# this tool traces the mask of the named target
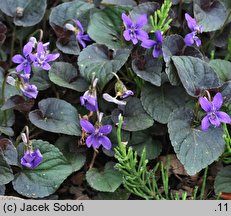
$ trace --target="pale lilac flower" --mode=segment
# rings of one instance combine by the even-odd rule
[[[25,83],[25,84],[20,85],[20,87],[24,95],[29,98],[33,98],[35,99],[37,97],[38,93],[37,87],[34,85],[30,85],[29,83]]]
[[[43,157],[39,149],[34,150],[36,151],[31,150],[27,150],[24,154],[24,155],[21,159],[21,165],[22,165],[31,169],[33,169],[37,167],[38,165],[42,163],[43,159]]]
[[[27,137],[25,133],[21,133],[22,142],[23,141],[26,145],[28,142],[28,141]]]
[[[96,128],[88,121],[84,119],[83,119],[79,121],[82,128],[85,132],[89,134],[88,138],[86,140],[86,144],[89,149],[92,145],[92,147],[97,149],[98,148],[102,145],[104,148],[108,150],[111,149],[112,144],[109,138],[106,136],[104,136],[108,134],[112,131],[112,127],[111,125],[107,125],[101,126],[98,128],[96,126]]]
[[[192,32],[186,35],[184,39],[184,41],[187,46],[191,46],[195,43],[198,48],[201,44],[201,40],[197,37],[197,33],[198,34],[203,32],[203,30],[202,26],[197,24],[196,20],[190,16],[190,15],[186,13],[185,16],[185,18],[187,22],[187,24],[189,28]]]
[[[104,92],[103,97],[106,101],[114,103],[118,105],[126,105],[126,101],[115,99],[117,98],[113,97],[107,93],[105,93]]]
[[[81,105],[86,107],[87,110],[88,108],[88,110],[93,112],[98,110],[98,104],[96,94],[90,93],[89,89],[88,91],[85,92],[83,96],[80,97],[80,99]]]
[[[127,98],[127,97],[135,95],[134,94],[134,92],[130,90],[125,90],[127,91],[124,91],[122,95],[120,97],[123,99]]]
[[[19,64],[16,68],[16,71],[19,72],[23,71],[27,74],[29,74],[31,71],[31,62],[32,62],[30,58],[30,54],[31,54],[33,48],[33,44],[30,42],[29,42],[24,46],[23,51],[23,56],[19,54],[14,55],[12,59],[13,62]]]
[[[211,102],[205,97],[201,97],[199,98],[199,102],[203,110],[207,112],[207,115],[202,119],[201,126],[202,130],[206,131],[209,128],[210,124],[214,125],[215,127],[219,127],[221,122],[226,123],[231,123],[231,119],[229,115],[226,113],[218,110],[221,108],[223,102],[223,98],[221,93],[217,93],[214,97],[212,102]]]
[[[34,66],[40,68],[44,69],[45,70],[50,70],[51,66],[48,63],[48,62],[56,60],[59,56],[60,55],[59,53],[51,54],[48,53],[47,47],[48,43],[44,44],[41,42],[40,41],[37,45],[37,53],[35,54],[30,54],[30,57],[33,62]]]
[[[86,46],[85,40],[86,41],[92,41],[88,34],[84,34],[84,30],[82,25],[79,20],[75,20],[75,22],[78,28],[78,30],[76,34],[76,38],[77,40],[82,46],[84,49]]]
[[[150,49],[151,48],[153,48],[153,53],[152,53],[154,58],[158,58],[161,54],[162,56],[162,48],[163,38],[162,33],[158,30],[155,32],[156,40],[149,40],[151,39],[143,40],[143,41],[141,45],[142,47]]]
[[[138,17],[136,22],[134,24],[130,17],[124,13],[122,14],[122,18],[125,28],[126,28],[124,32],[123,31],[123,35],[126,41],[130,41],[131,40],[134,45],[138,43],[138,40],[143,41],[143,40],[148,39],[148,33],[141,29],[148,23],[147,15],[142,15]]]

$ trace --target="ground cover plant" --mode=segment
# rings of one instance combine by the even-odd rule
[[[29,199],[155,199],[159,200],[214,199],[231,199],[231,139],[230,134],[231,110],[231,3],[227,0],[122,0],[39,0],[6,0],[0,2],[0,149],[0,195],[11,195]]]

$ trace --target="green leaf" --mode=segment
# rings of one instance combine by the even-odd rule
[[[53,145],[45,141],[39,140],[32,140],[32,144],[34,149],[39,149],[43,156],[43,160],[41,164],[32,170],[25,167],[20,172],[15,175],[15,179],[12,181],[14,189],[20,194],[27,197],[33,198],[44,197],[49,195],[55,192],[66,178],[72,173],[72,168],[71,166],[61,152]],[[23,154],[23,143],[18,147],[21,147],[21,157]]]
[[[190,56],[197,57],[201,59],[203,59],[203,55],[202,54],[199,50],[194,47],[185,47],[185,43],[183,37],[179,35],[175,34],[166,37],[163,42],[162,48],[164,61],[166,62],[166,69],[165,71],[168,77],[171,84],[174,85],[179,85],[180,81],[176,69],[173,64],[171,60],[171,57],[175,55],[178,56]]]
[[[33,68],[33,75],[31,79],[30,78],[30,83],[36,85],[37,89],[40,91],[42,91],[48,89],[50,87],[51,83],[49,79],[47,71],[41,69],[35,68]],[[52,63],[52,67],[53,69],[53,65]]]
[[[205,90],[213,88],[216,88],[220,86],[220,82],[218,77],[216,73],[214,71],[209,65],[209,64],[203,61],[198,58],[190,57],[192,56],[173,56],[172,59],[177,69],[178,74],[181,81],[188,94],[192,96],[197,96],[199,95]]]
[[[6,84],[5,93],[5,101],[11,97],[15,95],[20,95],[19,91],[18,90],[17,91],[15,87],[8,84]],[[2,92],[2,87],[4,80],[4,72],[3,68],[0,67],[0,92]]]
[[[77,55],[79,54],[81,49],[80,50],[80,46],[77,41],[75,36],[73,35],[71,36],[70,37],[68,42],[63,42],[62,39],[58,39],[56,42],[56,44],[57,48],[63,52],[64,53],[72,55]]]
[[[155,139],[146,131],[138,131],[132,133],[132,136],[128,144],[128,146],[132,146],[132,148],[136,151],[139,156],[141,156],[144,148],[146,148],[146,158],[150,160],[157,158],[162,150],[162,145],[160,141]]]
[[[89,185],[94,189],[98,191],[105,192],[113,192],[121,185],[122,181],[122,174],[114,168],[114,165],[116,165],[112,162],[108,162],[105,166],[104,171],[100,172],[98,169],[94,168],[90,169],[86,174],[86,179]]]
[[[120,49],[112,51],[103,45],[95,44],[93,44],[84,49],[80,54],[78,59],[78,63],[80,70],[80,72],[83,77],[90,82],[92,79],[93,72],[99,80],[98,81],[99,86],[102,88],[107,84],[107,82],[111,80],[113,76],[112,72],[116,73],[125,63],[129,57],[130,51],[129,49]]]
[[[216,60],[211,60],[209,63],[209,64],[214,70],[217,74],[222,82],[225,82],[231,80],[231,75],[230,71],[231,67],[231,62],[225,60],[219,59],[214,59]]]
[[[166,63],[169,64],[172,56],[183,56],[183,55],[195,57],[202,59],[203,59],[203,55],[202,54],[197,48],[193,47],[185,47],[185,44],[184,39],[182,36],[175,34],[166,37],[163,42],[162,51],[163,49],[163,57]]]
[[[89,85],[83,78],[78,77],[77,71],[75,67],[72,64],[64,62],[54,62],[51,69],[49,72],[49,77],[52,82],[62,87],[68,88],[77,91],[82,92],[86,91]]]
[[[123,123],[122,129],[129,131],[137,131],[146,129],[152,126],[154,122],[152,118],[147,114],[142,106],[140,99],[133,97],[129,99],[125,107],[125,109],[123,115],[124,125]],[[118,117],[121,112],[119,109],[115,109],[112,113],[112,119],[115,124],[118,123]]]
[[[1,140],[0,138],[0,150],[2,150],[3,154],[4,157],[6,161],[9,165],[13,165],[17,166],[18,164],[18,159],[17,161],[18,155],[18,154],[17,150],[11,141],[12,140],[10,140],[6,138],[2,138]]]
[[[75,0],[75,1],[59,4],[59,5],[52,9],[49,19],[50,24],[54,29],[56,25],[57,26],[63,27],[66,22],[71,20],[74,19],[80,19],[84,17],[89,11],[91,9],[95,6],[94,5],[81,0]]]
[[[82,168],[86,161],[86,156],[84,152],[77,148],[76,138],[74,137],[66,136],[62,136],[56,141],[55,145],[63,154],[68,161],[72,166],[72,167],[73,172],[80,170]]]
[[[9,136],[13,136],[14,134],[14,132],[12,128],[11,128],[13,125],[15,120],[15,116],[13,111],[11,110],[3,110],[5,111],[0,110],[0,132],[1,132]]]
[[[20,26],[26,27],[29,26],[33,26],[40,22],[44,16],[47,5],[47,1],[45,0],[38,0],[40,1],[34,0],[3,0],[5,1],[0,1],[0,8],[5,14],[14,18],[13,20],[15,25]],[[22,14],[16,12],[22,9]]]
[[[194,114],[191,109],[180,108],[172,112],[169,118],[168,127],[171,142],[173,146],[178,158],[184,166],[186,170],[189,175],[193,175],[200,171],[218,159],[220,155],[224,152],[225,144],[223,137],[223,131],[222,127],[217,128],[211,127],[207,131],[203,131],[198,128],[192,128]]]
[[[203,31],[205,32],[209,32],[214,31],[220,29],[223,25],[225,21],[227,16],[227,12],[225,7],[224,6],[220,1],[216,0],[212,1],[211,3],[207,1],[201,0],[196,0],[198,1],[194,1],[194,15],[198,23],[198,24],[203,26]]]
[[[231,99],[231,81],[226,81],[228,82],[225,82],[222,86],[219,91],[221,92],[225,103],[229,103]]]
[[[87,29],[89,12],[94,6],[94,4],[91,4],[81,0],[74,0],[76,1],[68,2],[59,5],[52,9],[49,19],[49,22],[51,26],[57,34],[58,35],[62,37],[66,34],[68,34],[66,29],[64,29],[64,27],[65,23],[69,22],[73,24],[74,23],[70,20],[76,20],[76,19],[80,20],[81,23],[86,32]],[[80,51],[80,48],[76,40],[74,33],[71,33],[71,35],[68,35],[68,41],[64,43],[61,42],[61,40],[57,40],[56,45],[58,49],[65,53],[74,55],[78,55]]]
[[[160,86],[161,84],[161,77],[162,67],[162,63],[161,61],[157,59],[153,59],[153,56],[148,55],[150,56],[144,56],[144,64],[139,60],[133,60],[132,63],[132,68],[133,70],[137,75],[138,76],[144,80],[149,82],[153,84],[153,85]]]
[[[231,193],[231,167],[230,165],[225,167],[219,172],[218,172],[217,176],[216,176],[214,184],[215,192],[217,194],[219,194],[221,192]]]
[[[165,125],[168,121],[169,116],[172,112],[175,109],[185,105],[185,102],[187,98],[187,96],[183,88],[181,87],[175,87],[168,84],[165,84],[160,87],[156,87],[152,85],[148,84],[147,84],[142,88],[141,95],[141,101],[144,108],[149,115],[155,120]]]
[[[97,196],[93,198],[95,199],[93,200],[127,200],[129,197],[131,193],[124,189],[118,188],[115,192],[111,193],[113,192],[101,192],[97,193]]]
[[[5,195],[5,191],[6,189],[5,185],[0,185],[0,195]]]
[[[124,47],[125,46],[123,36],[123,24],[121,16],[122,13],[126,13],[127,9],[128,8],[122,7],[107,7],[103,9],[95,12],[94,12],[90,19],[90,21],[88,29],[88,33],[93,40],[100,44],[103,44],[112,49],[119,49]]]
[[[13,172],[11,168],[8,164],[2,152],[0,150],[0,185],[3,185],[8,183],[14,179],[14,177]]]
[[[66,101],[54,98],[49,98],[43,100],[39,102],[38,107],[39,105],[39,109],[30,112],[29,114],[29,118],[32,123],[39,128],[48,131],[55,133],[61,133],[69,135],[73,135],[77,136],[81,135],[81,130],[80,130],[78,113],[76,109],[72,105],[67,102]]]
[[[133,0],[102,0],[101,4],[105,4],[108,5],[113,4],[111,5],[126,6],[136,6],[136,2]]]
[[[149,19],[150,15],[153,15],[156,10],[159,9],[160,6],[159,5],[157,2],[144,2],[146,3],[142,3],[135,7],[133,9],[130,13],[130,15],[133,21],[137,21],[138,17],[142,15],[146,14]],[[151,30],[151,26],[148,21],[148,23],[142,28],[145,30],[149,32]]]

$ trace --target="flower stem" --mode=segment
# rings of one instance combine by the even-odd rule
[[[92,160],[89,166],[89,168],[90,170],[93,166],[95,162],[96,157],[98,153],[98,152],[94,147],[94,152]]]

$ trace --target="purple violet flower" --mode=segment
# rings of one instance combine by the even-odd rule
[[[104,148],[108,150],[111,149],[112,144],[109,138],[106,136],[105,135],[109,134],[112,130],[112,126],[110,125],[106,125],[98,127],[100,128],[95,128],[90,122],[84,119],[83,119],[79,121],[82,128],[86,133],[90,134],[86,140],[86,144],[89,149],[92,145],[95,149],[99,148],[101,144]]]
[[[223,98],[221,93],[217,93],[214,97],[212,102],[211,102],[206,98],[201,96],[199,99],[199,102],[203,110],[207,112],[207,115],[202,119],[201,126],[202,130],[205,131],[209,128],[210,124],[214,125],[215,127],[219,127],[221,122],[226,123],[231,123],[231,119],[229,115],[226,113],[218,110],[221,108],[223,102]]]
[[[93,112],[98,110],[98,106],[97,99],[96,95],[90,93],[89,90],[85,92],[83,96],[80,97],[80,99],[81,105],[86,107],[87,110],[88,108],[88,110]]]
[[[34,150],[36,151],[31,150],[27,150],[24,154],[24,155],[21,159],[21,165],[22,165],[31,169],[33,169],[37,167],[43,160],[43,157],[39,149]]]
[[[24,95],[29,98],[33,98],[35,99],[37,97],[38,93],[37,87],[35,85],[31,85],[28,83],[21,85],[21,89]]]
[[[197,37],[197,33],[198,34],[203,32],[203,27],[201,25],[197,25],[197,23],[195,19],[190,16],[190,15],[186,13],[185,16],[185,18],[187,22],[187,24],[189,28],[192,32],[186,35],[184,39],[184,41],[187,46],[191,46],[195,43],[198,48],[201,44],[201,40]]]
[[[187,24],[189,28],[191,31],[195,31],[199,33],[202,33],[203,31],[203,27],[201,25],[197,25],[197,23],[195,19],[191,17],[188,13],[185,13],[185,18],[187,22]]]
[[[77,24],[78,30],[76,36],[77,41],[81,44],[84,49],[86,47],[86,43],[83,41],[92,41],[88,34],[84,34],[84,30],[82,25],[79,20],[75,20],[76,26]]]
[[[16,68],[16,71],[19,72],[23,71],[27,74],[29,74],[31,71],[31,62],[32,62],[30,58],[30,54],[31,54],[33,48],[33,44],[30,42],[29,42],[24,46],[23,51],[23,56],[19,54],[14,55],[12,59],[13,62],[19,64]]]
[[[157,41],[148,39],[147,40],[143,40],[142,44],[141,45],[142,47],[150,49],[150,48],[154,48],[153,51],[153,56],[154,58],[158,58],[161,54],[162,56],[162,48],[163,38],[162,33],[158,30],[155,32],[156,40]]]
[[[132,42],[134,45],[138,43],[138,40],[142,40],[141,41],[148,39],[148,33],[143,30],[142,29],[143,26],[147,24],[148,21],[147,16],[148,15],[142,15],[138,17],[136,22],[134,24],[130,17],[124,13],[122,14],[122,18],[125,28],[126,28],[124,32],[123,31],[123,35],[126,41],[128,41],[132,40]]]
[[[120,97],[123,99],[127,98],[127,97],[135,95],[134,94],[134,92],[130,90],[126,90],[126,91],[122,93],[124,94]]]
[[[184,39],[184,41],[187,46],[191,46],[195,43],[197,47],[198,45],[198,48],[201,44],[201,40],[196,36],[196,32],[194,32],[196,31],[192,32],[186,35]]]
[[[51,66],[48,63],[48,62],[56,60],[59,56],[61,54],[57,53],[53,54],[48,54],[47,49],[47,42],[45,45],[41,42],[40,41],[37,45],[37,53],[35,55],[31,54],[30,55],[31,60],[32,60],[35,67],[41,68],[45,70],[50,70]]]

